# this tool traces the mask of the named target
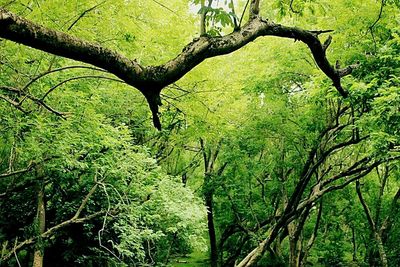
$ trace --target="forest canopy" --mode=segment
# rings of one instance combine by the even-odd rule
[[[400,206],[400,91],[400,2],[396,0],[270,0],[102,0],[0,0],[0,242],[2,248],[0,266],[368,266],[399,266]]]

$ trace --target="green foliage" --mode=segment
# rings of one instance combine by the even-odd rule
[[[185,261],[185,255],[207,251],[204,197],[212,194],[213,215],[221,264],[228,266],[241,259],[269,234],[283,212],[301,177],[307,158],[315,146],[318,157],[328,148],[363,136],[364,142],[339,149],[326,158],[312,176],[301,198],[306,198],[321,177],[333,176],[363,157],[382,163],[362,179],[362,192],[374,218],[379,214],[377,223],[381,228],[384,218],[395,218],[384,237],[384,246],[390,266],[398,266],[399,210],[393,202],[399,186],[399,172],[396,162],[389,164],[386,160],[398,155],[400,139],[400,78],[400,38],[398,1],[387,1],[380,19],[372,29],[380,10],[378,1],[339,1],[261,1],[261,15],[272,20],[313,30],[334,29],[332,45],[327,50],[328,59],[339,59],[338,65],[361,63],[352,76],[343,78],[343,85],[351,94],[346,100],[340,97],[329,80],[316,67],[306,47],[288,40],[263,38],[232,54],[207,60],[175,84],[163,90],[161,114],[164,129],[157,133],[151,126],[150,115],[142,97],[127,85],[109,80],[110,74],[90,69],[70,69],[44,76],[29,87],[29,93],[40,98],[52,87],[72,77],[101,74],[104,78],[77,79],[59,86],[44,99],[48,105],[67,114],[65,120],[31,101],[24,100],[21,106],[27,113],[23,113],[5,101],[0,100],[0,174],[31,168],[20,174],[0,179],[0,242],[4,248],[3,254],[11,251],[14,244],[38,235],[39,225],[36,216],[38,187],[45,183],[46,230],[72,218],[93,186],[98,186],[79,216],[84,218],[98,212],[103,212],[90,220],[69,225],[33,246],[26,246],[16,254],[24,265],[30,265],[34,246],[45,251],[45,264],[51,266],[130,266],[175,264],[176,259]],[[0,1],[0,5],[50,28],[61,30],[83,39],[102,43],[145,65],[162,63],[176,56],[197,34],[200,14],[206,14],[207,35],[218,36],[231,32],[236,27],[247,1],[220,1],[208,5],[207,1],[126,1],[106,2],[79,18],[85,11],[99,3],[95,1]],[[379,260],[377,246],[357,195],[352,185],[323,196],[322,220],[318,224],[316,239],[308,253],[307,264],[315,266],[366,266]],[[50,55],[3,40],[0,44],[0,85],[22,88],[39,73],[79,63]],[[290,226],[285,228],[260,262],[259,266],[283,266],[292,258]],[[317,224],[318,199],[302,226],[300,241],[304,252]],[[205,174],[203,152],[213,154],[221,139],[221,146],[213,166],[215,172]],[[336,122],[346,126],[325,139],[320,137],[325,128]],[[382,171],[386,163],[389,169],[388,183],[382,188]],[[1,91],[0,95],[18,102],[24,97]],[[334,115],[343,106],[349,110],[335,121]],[[207,143],[204,152],[198,144],[201,137]],[[4,264],[17,265],[15,256]],[[290,225],[297,226],[300,220],[297,216]],[[77,24],[67,30],[78,17]]]

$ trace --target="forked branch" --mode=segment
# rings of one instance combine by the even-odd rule
[[[239,49],[259,37],[266,36],[274,36],[293,39],[301,41],[308,46],[318,66],[332,81],[334,86],[344,98],[349,94],[342,88],[341,81],[342,77],[351,73],[353,67],[338,69],[332,66],[326,56],[326,49],[330,42],[330,37],[323,45],[317,37],[323,33],[331,31],[311,31],[277,24],[271,21],[262,19],[259,15],[259,0],[250,0],[250,19],[243,27],[223,37],[202,36],[195,39],[185,47],[178,56],[163,64],[156,66],[141,66],[136,60],[130,59],[117,52],[97,44],[91,43],[62,32],[46,28],[3,9],[0,9],[0,37],[56,55],[87,63],[108,71],[140,91],[145,96],[153,115],[153,122],[157,128],[162,128],[158,116],[158,106],[161,105],[160,93],[163,88],[177,81],[205,59],[230,53]]]

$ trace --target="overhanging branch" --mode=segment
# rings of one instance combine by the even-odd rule
[[[260,18],[258,14],[259,0],[250,0],[250,20],[239,29],[223,37],[200,36],[184,47],[179,55],[164,64],[144,67],[137,63],[136,60],[130,59],[117,52],[97,44],[91,43],[68,34],[46,28],[12,13],[4,9],[0,9],[0,37],[56,55],[87,63],[108,71],[143,93],[153,114],[153,121],[157,128],[161,127],[158,115],[158,107],[161,103],[160,94],[162,89],[178,80],[196,66],[206,59],[230,53],[239,49],[259,37],[266,36],[274,36],[293,39],[301,41],[308,46],[318,66],[332,81],[334,86],[344,98],[349,94],[342,88],[341,81],[342,77],[351,73],[354,67],[350,66],[343,69],[336,69],[330,63],[326,56],[326,50],[331,41],[331,36],[323,45],[317,37],[323,33],[331,31],[311,31],[282,25]]]

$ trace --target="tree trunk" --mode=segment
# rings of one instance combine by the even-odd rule
[[[208,210],[207,216],[208,230],[210,245],[210,256],[211,266],[213,267],[217,267],[218,265],[218,256],[217,245],[215,227],[213,219],[213,197],[211,193],[210,193],[205,196],[205,203]]]
[[[37,235],[42,235],[45,231],[45,202],[44,189],[44,185],[41,185],[38,192],[37,213]],[[33,263],[33,267],[43,267],[44,251],[44,247],[42,243],[43,242],[38,242],[35,247]]]
[[[357,262],[357,251],[356,236],[355,230],[353,226],[351,226],[352,234],[352,241],[353,249],[353,253],[352,258],[353,256],[353,262]]]
[[[375,232],[375,239],[377,243],[379,255],[381,261],[382,267],[387,267],[388,265],[386,253],[384,248],[382,240],[380,234],[377,232]]]
[[[297,231],[294,221],[288,226],[289,236],[289,244],[290,248],[289,259],[289,266],[292,267],[298,267],[301,265],[300,264],[301,242],[298,236],[295,236],[295,233],[293,233]]]
[[[362,195],[361,186],[359,180],[357,180],[356,183],[356,191],[360,201],[362,205],[367,218],[367,220],[370,226],[372,236],[376,243],[378,247],[378,249],[379,257],[381,262],[381,266],[386,267],[388,266],[387,258],[382,239],[381,235],[377,227],[377,223],[373,219],[369,208]],[[374,266],[375,258],[377,257],[374,257],[375,252],[375,248],[372,248],[368,256],[369,256],[370,265]],[[379,218],[378,215],[377,218]]]
[[[215,227],[213,217],[213,194],[214,190],[212,182],[213,174],[217,176],[221,176],[224,170],[228,163],[223,164],[218,170],[214,171],[214,165],[218,156],[222,143],[222,138],[218,143],[213,153],[212,153],[211,149],[206,149],[204,141],[201,137],[200,139],[200,145],[202,150],[204,162],[204,169],[203,194],[206,206],[208,210],[207,217],[208,229],[210,245],[210,261],[211,267],[218,267],[218,249],[217,244]]]

